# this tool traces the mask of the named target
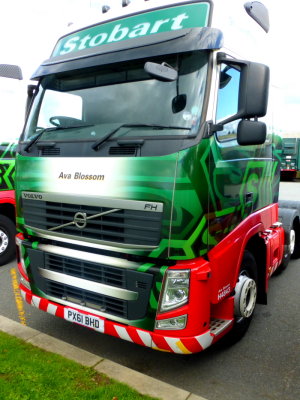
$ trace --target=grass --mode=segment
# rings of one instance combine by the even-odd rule
[[[88,368],[55,354],[49,353],[21,340],[4,333],[0,332],[0,400],[7,400],[99,400],[155,400],[148,396],[144,396],[127,386],[100,374],[91,368]]]

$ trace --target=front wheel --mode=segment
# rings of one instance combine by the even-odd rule
[[[257,268],[256,261],[252,253],[246,250],[244,254],[237,283],[236,283],[234,299],[234,325],[230,332],[223,338],[226,345],[231,345],[239,341],[244,336],[250,325],[256,304],[257,296]]]
[[[14,259],[15,255],[16,248],[15,241],[15,236],[16,232],[15,225],[9,218],[3,215],[0,215],[0,266],[6,264]]]

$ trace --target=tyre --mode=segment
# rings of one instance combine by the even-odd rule
[[[295,230],[291,227],[287,228],[285,228],[285,242],[288,243],[284,245],[285,249],[283,258],[281,263],[275,272],[275,276],[283,272],[287,267],[294,252],[295,248],[295,237],[296,239]]]
[[[293,229],[294,227],[295,236],[295,240],[294,249],[292,253],[291,254],[291,258],[295,259],[300,258],[300,225],[299,218],[297,218],[294,222]]]
[[[297,208],[299,206],[299,202],[285,201],[280,204],[280,206],[284,205],[284,207],[291,207],[289,208],[279,208],[279,215],[282,221],[285,235],[284,252],[283,260],[278,268],[276,269],[275,274],[279,274],[284,271],[287,267],[291,258],[298,258],[300,255],[300,237],[299,216],[299,212]]]
[[[257,296],[257,266],[256,261],[252,253],[246,250],[244,254],[237,283],[236,282],[234,301],[234,326],[228,334],[224,336],[223,340],[225,345],[232,345],[239,341],[246,333],[250,325],[256,304]]]
[[[3,215],[0,215],[0,266],[6,264],[14,259],[16,252],[15,238],[16,232],[15,225],[12,220],[7,217]]]

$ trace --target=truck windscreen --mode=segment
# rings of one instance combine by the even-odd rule
[[[35,141],[35,137],[39,134],[39,140],[55,142],[64,141],[84,141],[97,142],[115,130],[114,135],[108,135],[114,139],[122,137],[149,138],[189,136],[196,136],[200,125],[206,84],[208,54],[203,50],[194,52],[117,64],[74,72],[48,76],[42,79],[39,89],[33,102],[22,140],[26,142]],[[150,75],[144,68],[146,61],[150,61],[160,64],[164,63],[178,71],[178,78],[169,82]]]

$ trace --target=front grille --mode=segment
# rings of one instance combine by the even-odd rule
[[[50,253],[28,247],[27,250],[30,261],[30,269],[35,287],[43,292],[52,299],[58,302],[65,301],[85,307],[127,320],[136,320],[144,318],[147,312],[152,287],[154,278],[152,274],[125,268],[118,268],[103,264],[65,256]],[[134,299],[126,300],[119,295],[121,289],[137,295],[132,298]],[[106,289],[109,289],[109,293],[99,291],[93,288],[92,282],[94,282],[105,285]],[[72,285],[72,278],[80,278],[85,284],[79,287]],[[45,272],[50,271],[54,273],[45,274]]]
[[[119,147],[110,147],[109,152],[110,155],[115,156],[135,156],[138,148],[134,146],[123,146]]]
[[[56,156],[60,155],[60,148],[44,147],[42,149],[42,156]]]
[[[46,280],[45,292],[50,296],[68,301],[77,304],[100,311],[116,316],[124,318],[127,318],[127,303],[126,301],[102,295],[78,288],[59,283]]]
[[[111,267],[72,258],[68,258],[46,253],[45,256],[45,268],[52,271],[88,280],[105,284],[112,286],[124,288],[126,287],[126,283],[125,276],[126,270],[124,269]]]
[[[23,199],[23,211],[25,224],[31,228],[36,228],[62,234],[104,242],[113,242],[125,244],[152,246],[158,246],[160,240],[162,216],[162,212],[119,209],[105,215],[99,215],[113,210],[112,208],[70,204],[50,201],[38,201],[31,199]],[[81,217],[84,213],[86,220],[86,226],[79,224],[75,225],[74,218],[79,213]]]

